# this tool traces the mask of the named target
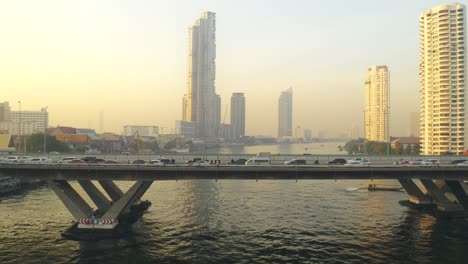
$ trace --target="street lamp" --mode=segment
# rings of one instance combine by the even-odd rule
[[[44,109],[45,114],[44,127],[45,125],[44,132],[44,155],[46,155],[47,151],[46,143],[47,137],[48,121],[48,114],[47,109],[48,111],[48,107],[47,105]]]
[[[19,148],[19,153],[21,153],[21,138],[22,134],[21,123],[21,101],[18,101],[19,107],[19,126],[18,133],[19,139],[19,143],[18,150]]]

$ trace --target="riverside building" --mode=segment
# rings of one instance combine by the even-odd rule
[[[378,66],[374,65],[368,69],[366,76],[365,87],[366,98],[365,99],[365,139],[371,141],[388,142],[389,138],[389,127],[388,123],[389,103],[389,72],[387,66]]]
[[[465,118],[467,110],[465,100],[467,90],[466,78],[467,74],[466,63],[466,8],[463,4],[454,3],[437,6],[424,12],[420,15],[420,122],[421,155],[440,155],[449,153],[462,154],[468,146],[468,133]]]

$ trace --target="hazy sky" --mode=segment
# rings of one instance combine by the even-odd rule
[[[187,29],[206,10],[217,14],[217,71],[216,88],[222,99],[222,119],[232,91],[246,93],[247,121],[246,128],[249,135],[277,135],[277,103],[281,90],[293,86],[293,127],[300,125],[315,131],[346,132],[355,124],[362,128],[364,103],[364,81],[367,68],[373,64],[389,66],[391,81],[391,135],[406,135],[409,131],[409,112],[419,110],[419,14],[430,7],[450,2],[435,0],[401,0],[383,1],[367,0],[301,1],[245,0],[227,1],[151,0],[125,1],[83,0],[77,1],[55,0],[0,0],[0,101],[10,101],[14,111],[18,108],[17,101],[21,99],[23,110],[37,110],[48,105],[50,114],[50,125],[63,125],[98,128],[99,111],[104,110],[104,130],[121,133],[123,125],[159,125],[167,132],[174,127],[174,119],[181,119],[181,101],[186,88],[188,37]],[[229,122],[229,109],[225,121]]]

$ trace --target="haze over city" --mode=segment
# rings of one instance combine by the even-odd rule
[[[278,95],[290,86],[294,88],[293,127],[300,125],[314,131],[327,130],[332,134],[339,134],[358,124],[362,133],[364,102],[364,85],[366,70],[372,65],[387,65],[390,72],[390,135],[408,135],[409,113],[419,111],[419,32],[418,15],[429,7],[445,3],[444,1],[329,1],[196,1],[140,1],[136,2],[112,1],[18,1],[0,2],[0,17],[2,41],[0,68],[1,101],[10,101],[13,109],[19,107],[14,103],[21,100],[23,109],[37,110],[48,105],[51,126],[59,125],[98,128],[99,111],[104,111],[104,127],[105,131],[121,133],[123,125],[157,125],[166,130],[174,127],[174,120],[181,119],[182,112],[181,101],[187,90],[187,71],[188,29],[203,11],[216,12],[216,92],[221,95],[222,120],[229,120],[229,110],[225,113],[232,92],[244,92],[246,99],[246,134],[251,135],[276,135]]]

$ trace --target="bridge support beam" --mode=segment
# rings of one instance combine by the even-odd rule
[[[103,232],[112,231],[118,224],[123,222],[130,224],[137,220],[150,205],[150,202],[140,202],[139,200],[149,188],[153,181],[137,181],[125,194],[113,181],[100,181],[100,183],[112,199],[112,203],[90,180],[79,180],[78,182],[94,203],[100,209],[98,214],[66,180],[50,180],[49,185],[61,200],[72,215],[76,220],[76,224],[65,232],[63,236],[73,239],[85,239],[89,235],[95,236],[97,233],[92,231],[99,229]]]
[[[468,213],[468,196],[466,191],[467,187],[465,183],[462,181],[453,181],[447,180],[446,183],[459,202]]]
[[[445,181],[441,180],[436,181],[424,179],[421,179],[421,182],[427,190],[430,197],[435,201],[437,205],[437,209],[442,212],[449,213],[456,213],[463,212],[464,208],[459,204],[455,203],[447,198],[446,193],[451,193],[451,190],[446,186]]]
[[[104,214],[110,207],[110,202],[101,192],[90,180],[79,180],[78,182],[88,195],[100,211],[100,214]]]
[[[86,202],[70,185],[67,181],[52,180],[48,182],[49,186],[56,194],[64,204],[75,219],[88,218],[89,215],[93,213],[92,209]]]
[[[400,179],[398,180],[410,197],[410,200],[409,200],[411,204],[420,205],[431,205],[433,204],[430,197],[426,194],[416,185],[412,179]]]
[[[100,180],[99,183],[103,188],[112,200],[113,201],[115,202],[119,200],[124,194],[122,190],[112,181],[108,180]]]
[[[151,185],[154,181],[137,181],[119,200],[115,202],[112,206],[103,216],[103,218],[112,219],[116,219],[124,212],[129,211],[134,202],[141,198],[143,195]]]

